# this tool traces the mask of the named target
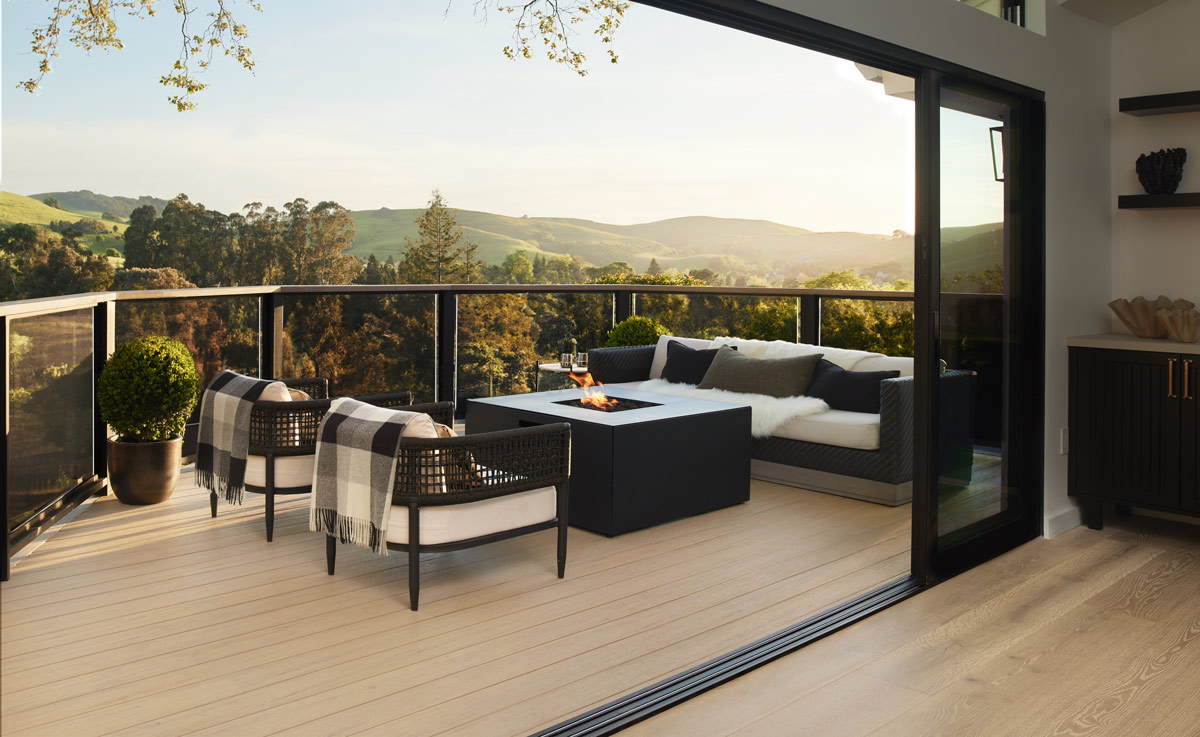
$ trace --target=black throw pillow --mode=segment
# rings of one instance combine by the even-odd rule
[[[711,364],[719,349],[694,349],[678,341],[671,340],[667,345],[667,358],[662,370],[661,377],[669,382],[696,385],[700,383]]]
[[[823,399],[832,409],[876,414],[880,412],[881,380],[899,377],[900,372],[896,370],[886,371],[862,372],[848,371],[827,360],[822,359],[816,368],[812,381],[807,390],[807,395]]]

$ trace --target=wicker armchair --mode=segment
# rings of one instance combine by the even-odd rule
[[[570,426],[566,422],[546,425],[457,437],[405,438],[399,449],[392,507],[387,530],[388,549],[407,552],[410,606],[414,612],[418,609],[420,581],[420,553],[459,550],[557,527],[557,577],[563,578],[566,564],[570,460]],[[337,538],[327,535],[327,562],[329,576],[334,574]]]
[[[274,501],[277,494],[310,494],[317,429],[331,403],[328,393],[328,382],[324,377],[281,380],[290,389],[299,389],[309,394],[313,399],[294,401],[274,401],[260,400],[255,403],[250,415],[250,435],[245,482],[246,491],[264,494],[266,537],[268,542],[273,541]],[[369,403],[387,407],[409,407],[412,403],[413,393],[405,391],[360,396],[356,398]],[[438,412],[444,419],[447,415],[442,407],[431,405],[412,405],[413,411]],[[214,491],[210,496],[211,516],[217,516],[217,496]]]

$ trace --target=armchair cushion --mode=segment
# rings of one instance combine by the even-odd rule
[[[483,500],[445,506],[422,506],[420,513],[420,542],[423,546],[466,540],[556,519],[556,491],[553,486],[536,489]],[[408,544],[409,509],[405,506],[391,506],[387,529],[387,543]]]
[[[312,485],[314,455],[275,456],[274,486],[276,490],[293,489],[308,487]],[[259,455],[248,455],[245,476],[245,485],[262,488],[266,488],[266,457]]]

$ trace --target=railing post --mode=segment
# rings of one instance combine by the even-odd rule
[[[272,293],[259,296],[259,378],[270,379],[277,378],[282,369],[283,359],[283,340],[284,302],[282,293]]]
[[[116,305],[114,301],[107,301],[94,305],[93,310],[93,391],[93,473],[100,479],[107,479],[107,444],[109,429],[107,425],[101,418],[98,403],[98,381],[102,370],[115,348]],[[106,483],[104,490],[107,494],[108,488]]]
[[[632,316],[634,311],[633,299],[634,295],[632,291],[618,291],[614,293],[614,324],[622,322]]]
[[[799,342],[815,345],[820,345],[821,341],[820,331],[821,327],[821,321],[822,301],[819,295],[807,295],[800,296]]]
[[[457,294],[449,291],[436,292],[436,348],[435,361],[436,371],[434,393],[434,401],[449,401],[457,403],[456,383],[457,379]]]
[[[0,316],[0,340],[2,344],[0,355],[3,365],[0,369],[0,403],[3,407],[3,437],[0,443],[0,510],[4,533],[3,565],[0,569],[0,580],[7,582],[10,578],[10,565],[11,547],[9,522],[10,518],[8,479],[8,451],[10,431],[10,320],[8,316]]]

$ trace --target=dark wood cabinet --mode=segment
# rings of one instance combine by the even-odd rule
[[[1104,502],[1200,515],[1200,461],[1197,447],[1200,436],[1200,413],[1197,409],[1197,380],[1200,355],[1081,347],[1070,348],[1069,422],[1070,426],[1069,494],[1082,500],[1086,524],[1094,529],[1102,529]]]

